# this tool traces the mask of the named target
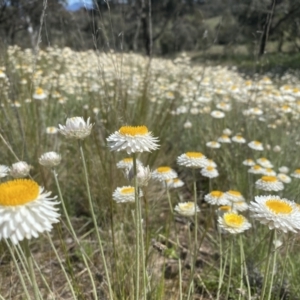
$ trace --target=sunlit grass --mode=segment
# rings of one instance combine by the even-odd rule
[[[247,207],[255,196],[276,195],[299,203],[299,177],[296,169],[300,168],[299,146],[300,94],[298,79],[287,73],[281,78],[258,76],[245,78],[235,71],[225,67],[193,65],[185,54],[175,60],[149,59],[135,54],[107,54],[95,52],[75,52],[69,49],[50,48],[41,52],[37,65],[33,67],[31,51],[15,48],[8,48],[7,61],[1,62],[2,76],[0,80],[0,133],[1,165],[11,166],[18,161],[25,161],[31,166],[30,177],[64,202],[60,206],[61,222],[55,225],[49,237],[45,234],[30,241],[37,288],[35,298],[77,299],[192,299],[200,296],[206,299],[248,299],[249,295],[262,299],[296,299],[300,293],[297,280],[300,274],[298,254],[298,234],[291,232],[283,233],[280,226],[273,237],[274,231],[254,220],[248,210],[240,212],[253,226],[244,232],[233,234],[219,228],[218,221],[226,210],[207,203],[204,199],[206,195],[215,190],[226,193],[229,207],[240,207],[233,202],[244,201]],[[115,165],[132,153],[127,151],[111,152],[106,138],[116,132],[134,138],[146,135],[145,127],[132,127],[128,126],[145,126],[158,140],[159,147],[139,152],[137,147],[132,162],[137,159],[152,170],[165,166],[172,169],[184,185],[178,188],[171,188],[171,183],[152,179],[141,187],[143,196],[131,203],[117,203],[112,196],[117,187],[137,186],[141,180],[134,180],[136,171],[139,177],[139,168],[119,169]],[[4,299],[33,296],[32,279],[28,274],[28,267],[19,249],[9,248],[5,240],[0,243],[1,262],[0,294]],[[79,142],[66,138],[54,129],[76,115],[90,120],[93,129]],[[286,172],[293,180],[284,184],[284,190],[266,192],[256,188],[255,182],[265,175],[269,167],[278,174]],[[203,166],[211,168],[216,164],[219,175],[213,178],[202,176],[199,169],[190,169],[178,164],[177,157],[185,153],[196,159],[200,152],[208,158]],[[39,163],[40,155],[53,150],[61,155],[60,165],[47,169]],[[257,174],[248,172],[251,166],[242,163],[248,158],[261,165],[261,172]],[[13,172],[7,172],[3,167],[0,171],[1,183],[12,179]],[[238,227],[243,218],[234,216],[233,224]],[[221,148],[212,148],[210,141],[219,141]],[[29,283],[26,290],[17,276]],[[16,259],[13,265],[9,263],[13,252]],[[300,229],[300,220],[296,219],[296,230]],[[194,214],[195,203],[201,211]],[[188,209],[188,213],[176,213]]]

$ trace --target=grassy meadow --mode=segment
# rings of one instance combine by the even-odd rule
[[[5,236],[5,226],[1,221],[5,216],[6,206],[0,192],[0,264],[0,299],[97,299],[101,300],[110,299],[171,299],[300,299],[299,276],[300,272],[298,211],[293,211],[289,225],[294,230],[279,227],[270,231],[270,219],[264,219],[266,224],[261,224],[249,209],[256,197],[276,196],[300,203],[300,134],[300,81],[291,73],[285,72],[281,77],[269,75],[244,75],[231,67],[194,64],[185,53],[174,59],[147,58],[137,54],[103,53],[92,51],[76,52],[68,48],[48,48],[35,55],[30,51],[11,46],[0,61],[0,165],[11,167],[16,162],[23,161],[31,166],[29,177],[57,197],[60,218],[51,231],[44,231],[37,237],[15,243]],[[158,139],[159,149],[130,155],[125,151],[111,151],[107,138],[124,126],[144,126]],[[146,186],[138,187],[135,170],[122,169],[116,165],[128,158],[138,159],[143,165],[160,172],[173,168],[183,185],[178,187],[173,182],[151,178]],[[78,116],[93,124],[91,134],[81,140],[68,138],[59,132],[59,124],[64,126],[67,119]],[[189,168],[179,164],[177,158],[185,153],[201,153],[209,159],[204,168]],[[134,201],[119,204],[112,196],[117,188],[135,186]],[[53,168],[46,168],[39,163],[40,155],[53,150],[61,155],[61,163]],[[210,204],[206,195],[224,195],[227,205]],[[186,214],[178,208],[186,202],[199,207],[199,212]],[[275,189],[264,190],[258,182],[265,175],[266,185],[275,181]],[[223,217],[231,212],[246,219],[234,219],[230,226]],[[245,231],[231,233],[230,228],[236,229],[246,220],[250,224]],[[14,179],[9,169],[1,179],[1,184]],[[290,211],[277,212],[273,214],[288,219]]]

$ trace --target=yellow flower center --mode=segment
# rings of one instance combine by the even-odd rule
[[[130,194],[134,193],[134,187],[125,187],[127,188],[123,188],[121,191],[122,194]]]
[[[157,168],[157,172],[162,173],[166,173],[171,171],[171,168],[166,166],[162,166],[162,167]]]
[[[224,193],[220,191],[213,191],[210,193],[212,197],[214,197],[218,198],[224,195]]]
[[[133,158],[125,158],[124,157],[123,162],[128,163],[132,162],[133,160]]]
[[[237,227],[237,228],[241,226],[244,222],[244,217],[240,215],[233,213],[226,213],[224,216],[224,220],[227,225],[231,227]]]
[[[203,157],[203,154],[199,152],[187,152],[186,155],[187,156],[190,158],[199,158]]]
[[[298,88],[294,88],[293,91],[294,93],[298,93],[300,90]]]
[[[277,182],[278,181],[276,176],[262,176],[261,180],[267,182]]]
[[[294,172],[294,173],[299,174],[300,174],[300,169],[296,169]]]
[[[228,193],[229,194],[233,196],[240,197],[241,195],[241,193],[237,191],[233,190],[229,190]]]
[[[229,138],[228,135],[222,135],[221,138],[224,139],[228,139]]]
[[[181,209],[190,209],[194,208],[194,203],[192,202],[186,202],[188,203],[184,203],[181,205]]]
[[[257,170],[261,169],[261,166],[257,165],[256,165],[252,167],[254,168],[253,169]]]
[[[259,146],[261,145],[261,142],[257,141],[254,141],[254,145]]]
[[[128,135],[132,136],[141,135],[146,135],[148,132],[148,128],[145,126],[123,126],[119,129],[119,133],[123,135]]]
[[[224,206],[220,206],[219,209],[221,211],[231,211],[231,206],[225,205]]]
[[[269,160],[265,158],[260,158],[259,161],[263,162],[267,162]]]
[[[239,140],[240,140],[244,138],[240,135],[236,135],[235,138]]]
[[[27,179],[20,179],[16,180],[10,181],[0,184],[0,206],[14,206],[23,205],[29,202],[33,201],[38,198],[39,192],[39,185],[35,181]]]
[[[293,209],[292,208],[289,204],[281,200],[277,199],[271,199],[266,201],[266,205],[273,213],[278,214],[287,214],[291,213]]]
[[[205,170],[209,171],[213,171],[215,168],[211,166],[209,166],[205,168],[207,169]]]
[[[174,184],[175,183],[179,182],[179,178],[174,178],[176,179],[173,179]]]
[[[37,96],[38,95],[42,95],[44,93],[42,88],[37,88],[36,91]]]

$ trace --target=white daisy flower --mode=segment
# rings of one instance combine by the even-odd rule
[[[82,117],[71,117],[73,118],[68,118],[66,121],[66,125],[64,126],[59,124],[59,132],[64,135],[68,138],[83,139],[90,135],[92,130],[93,124],[90,124],[90,118],[87,119],[86,123]]]
[[[251,149],[259,151],[263,151],[264,150],[263,145],[261,142],[257,141],[250,141],[252,142],[248,143],[248,145]]]
[[[259,165],[255,165],[251,167],[248,171],[249,173],[256,174],[264,174],[265,170],[264,168],[263,168]]]
[[[255,163],[253,159],[247,159],[243,161],[243,165],[247,166],[251,166],[251,167],[255,165]]]
[[[221,191],[215,190],[204,196],[204,200],[208,203],[212,205],[219,205],[223,206],[225,205],[229,205],[231,204],[229,200],[227,199],[226,194]]]
[[[283,173],[279,173],[278,175],[277,173],[277,178],[282,182],[288,184],[286,183],[290,183],[292,179],[287,175]]]
[[[263,157],[264,158],[260,158],[256,160],[258,164],[259,164],[264,168],[273,168],[273,165],[272,164],[267,158]]]
[[[246,143],[246,139],[244,138],[240,135],[236,135],[232,137],[232,141],[238,143],[242,144]]]
[[[202,168],[200,172],[202,176],[210,178],[214,178],[219,176],[219,173],[217,169],[211,166],[206,166],[208,167]]]
[[[149,132],[147,126],[122,126],[119,130],[112,134],[107,138],[108,144],[112,152],[113,151],[118,151],[125,150],[128,154],[140,152],[150,152],[159,148],[158,144],[158,138],[154,137],[151,132]]]
[[[241,201],[237,202],[232,202],[232,210],[235,211],[240,211],[242,212],[248,210],[249,206],[248,205],[245,201]]]
[[[29,175],[30,169],[33,168],[24,161],[20,161],[18,162],[13,164],[10,169],[10,175],[15,178],[21,178],[25,177]]]
[[[225,193],[228,200],[234,202],[246,201],[245,200],[245,199],[242,194],[238,191],[234,190],[230,190]]]
[[[182,166],[193,168],[202,168],[207,166],[208,165],[208,161],[207,159],[202,153],[198,152],[186,152],[178,157],[177,159],[177,163]]]
[[[196,214],[194,213],[200,212],[200,210],[198,206],[195,207],[195,203],[193,202],[182,202],[184,203],[179,203],[175,206],[174,210],[180,214],[180,215],[187,216],[193,216]]]
[[[14,245],[16,244],[24,239],[30,239],[33,237],[37,238],[39,234],[45,231],[51,231],[53,223],[57,223],[60,215],[55,207],[59,202],[51,201],[57,198],[55,197],[49,198],[51,192],[45,192],[43,188],[38,185],[35,181],[27,179],[17,179],[0,184],[0,239],[10,239]]]
[[[32,99],[39,100],[43,100],[47,98],[47,95],[42,88],[37,88],[35,91],[35,92],[32,97],[34,98]]]
[[[184,184],[184,183],[181,179],[177,178],[173,178],[175,179],[170,179],[166,180],[166,181],[168,188],[172,189],[173,188],[179,188],[183,186]]]
[[[280,173],[284,173],[285,174],[289,172],[289,168],[285,166],[280,166],[282,167],[278,167],[280,168],[278,169]]]
[[[135,202],[135,188],[131,186],[122,186],[124,187],[119,187],[114,191],[112,196],[114,201],[115,201],[118,203]],[[141,191],[140,192],[139,197],[142,196]]]
[[[300,169],[296,169],[291,175],[292,177],[296,178],[300,178]]]
[[[171,179],[177,178],[178,176],[178,174],[171,168],[167,166],[161,166],[153,171],[152,174],[153,179],[155,179],[159,181],[165,181]]]
[[[219,216],[218,221],[219,226],[226,231],[227,231],[233,234],[237,234],[249,229],[252,227],[251,223],[243,216],[238,214],[234,212],[228,212],[223,214],[223,216]]]
[[[250,209],[252,217],[256,219],[261,223],[267,225],[271,229],[276,229],[280,230],[284,232],[290,231],[295,232],[300,229],[300,211],[296,203],[279,197],[279,196],[270,195],[268,196],[256,196],[255,201],[251,201],[249,209]]]
[[[125,158],[118,162],[116,165],[118,169],[128,169],[130,170],[132,168],[133,164],[133,158],[131,157],[129,158]],[[142,162],[140,160],[136,159],[137,166],[138,165],[142,165]]]
[[[275,176],[262,176],[262,178],[256,181],[255,184],[256,188],[266,191],[279,191],[284,189],[284,186],[282,182],[278,180],[279,179]]]
[[[47,167],[53,167],[59,165],[61,161],[61,155],[53,151],[50,151],[52,152],[43,153],[39,159],[39,163],[44,166]]]
[[[214,118],[219,119],[220,119],[225,117],[225,113],[221,111],[215,110],[213,110],[210,115]]]
[[[231,143],[231,140],[229,136],[228,135],[224,135],[224,133],[222,136],[218,138],[218,142],[223,143]]]
[[[206,143],[206,146],[210,148],[217,149],[221,147],[221,144],[218,142],[214,141],[210,141]]]

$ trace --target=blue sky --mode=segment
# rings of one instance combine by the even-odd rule
[[[74,3],[92,4],[94,2],[91,0],[68,0],[68,4],[70,5]]]

